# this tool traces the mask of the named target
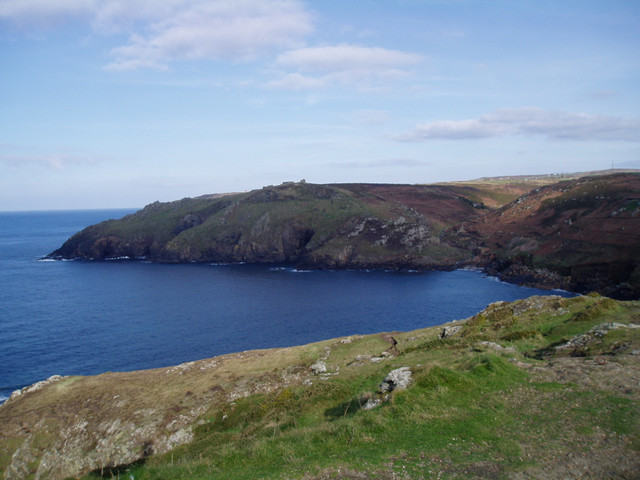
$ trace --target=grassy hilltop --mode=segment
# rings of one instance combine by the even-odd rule
[[[6,479],[66,478],[187,479],[455,479],[488,478],[494,479],[637,478],[640,459],[640,302],[622,302],[594,295],[572,298],[536,297],[511,303],[499,302],[466,320],[411,332],[347,337],[298,347],[237,353],[156,370],[53,379],[15,395],[0,408],[0,469]],[[382,381],[395,370],[395,383]]]
[[[480,267],[508,281],[550,288],[563,288],[583,293],[594,291],[619,299],[640,299],[640,173],[618,173],[610,175],[596,175],[558,180],[557,176],[510,178],[432,185],[339,184],[323,185],[290,182],[240,194],[206,196],[165,203],[156,202],[131,215],[89,227],[71,238],[50,256],[54,258],[77,258],[99,260],[114,258],[143,258],[159,262],[219,262],[288,263],[317,268],[392,268],[451,269],[466,265]]]

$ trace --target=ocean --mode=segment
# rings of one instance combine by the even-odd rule
[[[98,262],[72,261],[40,261],[42,257],[59,247],[71,235],[87,226],[107,219],[119,218],[135,210],[110,210],[31,212],[0,212],[0,402],[6,400],[12,391],[55,375],[88,375],[111,371],[126,371],[161,367],[243,350],[291,346],[342,336],[417,329],[471,316],[493,301],[509,301],[534,295],[571,294],[520,287],[498,281],[477,271],[461,270],[449,272],[345,271],[320,271],[298,270],[289,266],[188,264],[173,265],[120,261]]]

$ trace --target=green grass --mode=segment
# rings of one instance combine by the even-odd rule
[[[222,360],[211,374],[199,374],[199,364],[172,379],[164,371],[153,371],[145,388],[142,373],[126,374],[137,380],[134,386],[120,380],[125,374],[108,374],[101,379],[79,378],[50,391],[62,395],[65,388],[87,388],[93,395],[109,381],[116,382],[121,396],[130,388],[149,389],[144,397],[152,396],[155,404],[173,406],[199,401],[212,383],[231,390],[235,380],[251,385],[272,381],[286,374],[306,373],[313,362],[323,358],[332,374],[323,379],[307,373],[311,386],[301,381],[284,384],[268,393],[249,393],[233,402],[220,395],[194,423],[194,440],[162,455],[152,455],[132,465],[100,469],[82,478],[169,479],[295,479],[316,480],[334,478],[423,479],[511,478],[517,472],[530,471],[533,478],[568,456],[591,458],[595,445],[613,446],[636,459],[640,450],[640,402],[636,391],[616,387],[618,374],[636,357],[616,354],[616,344],[638,349],[639,329],[616,329],[586,352],[586,360],[563,357],[551,347],[557,343],[608,321],[627,323],[639,319],[640,302],[615,302],[597,295],[571,298],[536,297],[511,303],[496,303],[460,325],[463,329],[452,337],[441,339],[439,327],[393,334],[397,342],[394,357],[374,362],[368,360],[391,348],[384,335],[356,336],[344,341],[332,340],[311,345]],[[377,388],[391,369],[409,366],[414,377],[408,389],[385,396]],[[46,450],[54,438],[35,436],[34,448]],[[514,350],[475,347],[483,339]],[[19,448],[16,442],[0,447],[0,460],[7,462],[6,448]],[[381,406],[370,410],[363,408],[369,399],[381,399]],[[588,355],[602,355],[606,351],[606,365],[601,366]],[[131,416],[141,406],[131,401]],[[158,379],[166,383],[162,390],[155,390]],[[126,419],[125,410],[113,413]],[[193,393],[185,397],[184,388]]]
[[[362,390],[375,390],[380,376],[371,376],[357,385],[335,382],[330,386],[319,385],[306,389],[286,389],[273,396],[254,396],[237,402],[230,411],[213,413],[206,424],[198,427],[194,442],[162,457],[154,458],[132,472],[136,479],[185,478],[282,478],[282,474],[299,475],[343,464],[355,469],[382,471],[390,458],[401,451],[406,458],[418,458],[427,452],[455,461],[474,459],[481,460],[492,457],[499,451],[505,465],[518,466],[518,447],[512,443],[512,439],[498,434],[498,427],[508,420],[508,409],[496,393],[523,381],[526,375],[500,357],[488,355],[470,357],[460,368],[425,368],[416,372],[415,387],[396,395],[376,411],[348,408],[347,401],[354,405]],[[470,458],[459,446],[491,445],[474,451]],[[416,472],[423,467],[411,465]]]
[[[435,478],[435,472],[446,473],[438,478],[466,478],[472,472],[504,478],[525,468],[534,468],[544,459],[563,451],[584,452],[584,442],[602,430],[627,438],[631,448],[639,449],[640,415],[638,400],[610,392],[586,389],[576,384],[535,380],[530,373],[509,360],[513,354],[476,352],[469,347],[480,339],[498,340],[508,338],[523,351],[536,351],[570,335],[583,332],[611,317],[624,318],[635,307],[595,296],[572,299],[542,300],[494,305],[467,322],[460,336],[441,340],[431,332],[399,343],[400,355],[393,364],[411,366],[414,381],[409,389],[393,393],[377,409],[365,410],[361,407],[376,394],[377,385],[392,366],[385,364],[369,365],[308,386],[289,387],[274,394],[250,396],[208,413],[196,431],[196,440],[165,455],[152,458],[130,471],[136,479],[201,479],[298,478],[334,472],[341,479],[336,469],[366,473],[369,478],[391,478],[393,473],[411,478]],[[375,336],[362,339],[371,344],[366,348],[377,352],[383,345]],[[337,353],[334,362],[346,362],[350,355]],[[546,304],[545,315],[540,315],[536,302]]]

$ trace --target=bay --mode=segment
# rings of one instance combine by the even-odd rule
[[[7,398],[12,391],[53,375],[88,375],[111,371],[126,371],[161,367],[243,350],[291,346],[342,336],[390,331],[404,331],[440,324],[472,315],[493,301],[509,301],[534,295],[571,294],[520,287],[500,282],[477,271],[462,270],[447,272],[349,271],[302,271],[286,266],[185,264],[173,265],[133,262],[37,261],[43,256],[59,247],[69,236],[87,226],[109,218],[119,218],[135,210],[114,210],[0,213],[0,401]]]

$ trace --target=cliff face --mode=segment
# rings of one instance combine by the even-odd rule
[[[587,177],[541,186],[519,182],[469,183],[453,185],[379,185],[363,184],[319,185],[291,182],[246,193],[223,196],[208,196],[165,203],[155,203],[125,218],[92,226],[75,235],[49,257],[100,260],[114,258],[143,258],[159,262],[214,262],[289,263],[318,268],[455,268],[460,265],[480,266],[508,281],[551,288],[564,288],[579,292],[597,291],[618,298],[640,298],[640,174],[627,174]]]
[[[217,198],[203,197],[167,203],[155,203],[118,221],[109,221],[87,228],[73,237],[51,255],[55,258],[78,258],[98,260],[123,257],[136,258],[143,257],[158,262],[211,262],[298,263],[320,267],[448,267],[467,255],[465,251],[441,241],[442,231],[458,221],[479,214],[484,210],[450,188],[433,186],[314,185],[304,183],[289,183],[246,193]]]

